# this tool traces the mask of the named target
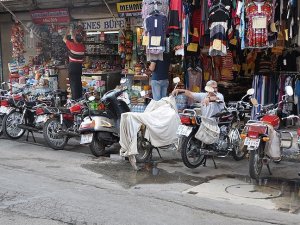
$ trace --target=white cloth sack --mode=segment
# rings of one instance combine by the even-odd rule
[[[274,127],[268,124],[267,124],[269,131],[269,136],[270,140],[266,143],[265,149],[265,153],[270,157],[273,159],[279,159],[281,156],[280,143],[280,139],[279,134],[274,128]]]
[[[137,134],[143,124],[146,126],[145,138],[151,142],[154,147],[160,147],[172,144],[177,141],[177,134],[176,134],[178,127],[180,124],[180,118],[177,112],[176,103],[174,97],[170,96],[157,101],[152,100],[146,108],[144,113],[140,113],[130,112],[121,114],[120,131],[120,142],[121,147],[120,151],[120,155],[125,157],[126,156],[134,155],[138,154],[137,147]]]
[[[199,128],[196,134],[195,133],[195,138],[201,141],[206,144],[212,144],[218,141],[220,133],[220,128],[218,127],[218,123],[213,119],[208,118],[204,117],[201,117],[201,123]]]

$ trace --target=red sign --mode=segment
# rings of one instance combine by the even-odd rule
[[[31,16],[33,23],[38,24],[57,23],[68,23],[70,22],[70,18],[68,9],[66,8],[63,8],[59,9],[53,9],[41,10],[37,10],[31,11]]]

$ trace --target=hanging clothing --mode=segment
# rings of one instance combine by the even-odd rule
[[[174,29],[178,30],[182,27],[180,26],[182,19],[182,0],[170,0],[169,4],[170,8],[169,17],[169,29]]]
[[[142,18],[145,19],[155,10],[155,0],[143,0],[142,5],[142,10],[141,15],[142,13]],[[157,10],[161,12],[160,13],[166,16],[168,16],[169,10],[169,0],[159,0],[159,4],[157,4]]]
[[[231,51],[228,51],[226,56],[222,56],[222,65],[221,76],[221,80],[233,80],[233,56]]]
[[[272,14],[273,10],[272,3],[268,2],[269,1],[259,2],[252,1],[246,5],[246,16],[248,20],[248,27],[247,31],[248,47],[260,48],[265,47],[269,47],[268,36],[268,25],[270,22],[272,18]]]

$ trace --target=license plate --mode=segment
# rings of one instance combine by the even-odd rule
[[[183,125],[179,125],[179,126],[176,133],[178,134],[176,135],[180,135],[189,136],[192,131],[193,128],[188,126]]]
[[[7,114],[8,110],[8,107],[1,106],[0,109],[0,113],[3,114]]]
[[[81,139],[80,144],[87,144],[92,142],[93,138],[93,133],[89,133],[91,134],[83,134],[81,135]]]
[[[248,145],[246,146],[253,147],[258,148],[258,147],[260,143],[260,139],[252,139],[247,137],[245,140],[244,145]]]
[[[42,116],[38,116],[36,120],[36,123],[44,123],[48,120],[48,116],[46,115],[40,115]]]

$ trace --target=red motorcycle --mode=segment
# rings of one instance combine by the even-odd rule
[[[255,179],[259,179],[260,177],[263,165],[266,165],[271,176],[272,174],[269,165],[270,161],[279,162],[281,161],[281,156],[283,148],[291,148],[293,141],[293,135],[289,132],[284,131],[278,132],[279,127],[280,123],[280,119],[277,114],[278,109],[280,104],[287,102],[286,98],[293,95],[293,88],[287,85],[286,89],[286,95],[284,95],[279,103],[262,106],[261,110],[257,116],[257,120],[252,120],[248,121],[240,137],[244,139],[244,145],[246,146],[249,153],[249,173],[251,178]],[[251,99],[252,103],[255,107],[259,106],[256,99]]]

